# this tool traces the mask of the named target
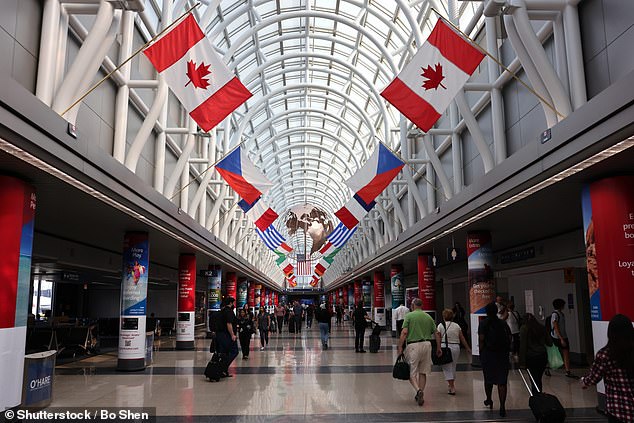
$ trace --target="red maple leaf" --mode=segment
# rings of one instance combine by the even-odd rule
[[[446,88],[441,82],[445,77],[442,73],[442,65],[439,63],[437,63],[433,70],[430,64],[425,68],[421,68],[424,72],[420,75],[427,79],[423,83],[422,87],[428,90],[432,89],[436,89],[440,86],[446,89]]]
[[[205,65],[203,61],[196,69],[196,64],[193,60],[187,61],[187,70],[186,75],[188,76],[189,80],[185,86],[189,85],[191,82],[195,88],[199,88],[206,89],[210,85],[207,78],[204,77],[212,72],[209,69],[210,65]]]

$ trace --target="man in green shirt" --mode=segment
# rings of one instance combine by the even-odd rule
[[[406,360],[410,366],[410,382],[416,391],[415,399],[419,406],[422,406],[424,402],[424,391],[426,383],[426,375],[431,373],[431,366],[432,362],[431,357],[431,340],[435,338],[437,347],[436,354],[440,356],[442,353],[440,347],[440,336],[436,329],[435,323],[432,317],[421,309],[422,305],[422,301],[417,298],[412,301],[412,311],[406,314],[405,317],[398,347],[398,354],[403,353],[403,346],[407,340],[407,344],[404,355]]]

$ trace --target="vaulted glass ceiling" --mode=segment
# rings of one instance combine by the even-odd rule
[[[285,0],[209,1],[196,9],[198,17],[211,41],[254,96],[234,114],[234,123],[229,148],[243,141],[254,161],[276,184],[265,198],[280,215],[297,204],[315,204],[331,213],[337,210],[352,194],[344,183],[365,161],[380,139],[396,150],[400,149],[399,113],[380,97],[379,93],[393,78],[416,50],[417,44],[427,36],[437,19],[432,7],[446,16],[455,16],[458,23],[470,21],[480,2],[415,1]]]

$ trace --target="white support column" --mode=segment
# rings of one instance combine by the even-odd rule
[[[433,165],[429,161],[426,165],[426,177],[427,181],[426,185],[427,191],[427,199],[429,211],[431,213],[433,213],[437,206],[436,196],[435,181],[435,173],[433,169]]]
[[[47,105],[50,106],[53,98],[55,87],[56,62],[58,58],[57,52],[60,24],[60,0],[45,0],[43,10],[40,43],[36,89],[36,96]]]
[[[169,178],[166,185],[164,194],[167,198],[171,198],[174,193],[176,185],[180,177],[184,167],[188,166],[188,160],[195,146],[196,138],[195,132],[196,130],[196,123],[189,117],[187,117],[187,125],[189,129],[189,133],[186,138],[186,141],[181,154],[172,173]]]
[[[493,135],[495,159],[495,163],[499,164],[507,158],[507,151],[502,93],[500,88],[493,86],[491,93],[492,131]],[[486,46],[489,53],[499,60],[499,52],[497,38],[497,21],[500,17],[492,17],[486,16],[485,23]],[[499,65],[491,57],[487,56],[487,67],[489,83],[493,85],[500,75]]]
[[[581,35],[577,5],[568,2],[565,7],[563,13],[565,38],[566,57],[568,61],[570,92],[573,108],[577,109],[587,102],[587,94],[585,82],[585,74],[581,44]]]
[[[81,82],[87,79],[91,82],[100,66],[107,51],[107,47],[104,52],[104,57],[99,58],[98,53],[104,50],[102,46],[105,42],[112,25],[115,14],[114,8],[111,3],[105,0],[101,0],[99,9],[92,28],[83,43],[61,86],[55,96],[52,103],[54,112],[61,113],[77,99]]]
[[[494,161],[493,156],[477,121],[469,105],[468,105],[464,91],[460,90],[455,97],[455,102],[472,137],[474,143],[482,159],[485,173],[487,173],[494,168]]]
[[[424,135],[422,142],[426,151],[428,160],[430,161],[441,184],[446,199],[452,198],[453,194],[452,187],[450,182],[443,168],[439,158],[435,150],[434,146],[433,141],[429,135]],[[453,145],[453,139],[452,141],[452,147]]]
[[[131,76],[131,64],[129,61],[119,69],[125,80],[123,85],[118,88],[115,100],[115,109],[114,128],[113,149],[112,154],[115,159],[122,163],[125,161],[125,153],[128,117],[129,105],[129,96],[130,88],[128,84]],[[122,19],[121,42],[121,46],[119,52],[119,63],[123,63],[132,53],[132,49],[134,30],[134,12],[124,10]]]

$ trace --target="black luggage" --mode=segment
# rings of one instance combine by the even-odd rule
[[[372,332],[369,339],[370,343],[369,344],[369,352],[372,353],[378,353],[381,343],[380,335],[381,331],[381,327],[375,322],[372,322]]]
[[[204,373],[205,377],[212,381],[218,382],[220,380],[223,369],[223,362],[222,355],[218,353],[214,353],[211,359],[207,365]]]
[[[556,396],[540,392],[533,394],[531,389],[524,376],[521,369],[518,369],[520,375],[530,395],[529,406],[538,423],[559,423],[564,422],[566,418],[566,414],[565,410]],[[529,376],[533,385],[538,390],[530,371],[526,370]]]

